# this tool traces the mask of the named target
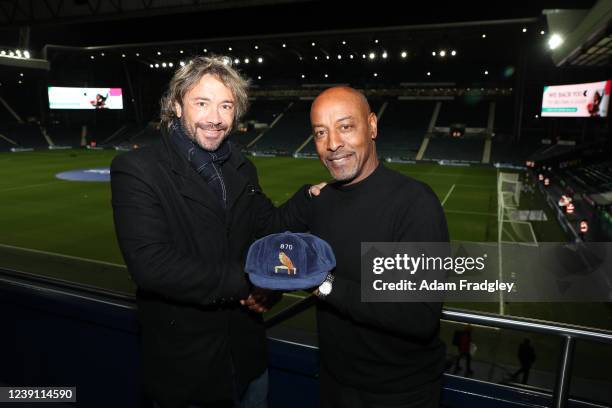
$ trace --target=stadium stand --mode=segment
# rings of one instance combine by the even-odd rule
[[[42,134],[38,125],[33,123],[16,124],[4,123],[0,123],[0,134],[4,135],[7,138],[17,143],[18,147],[25,148],[46,148],[48,145]]]
[[[309,119],[309,114],[311,101],[300,100],[293,103],[284,113],[283,117],[258,140],[251,146],[252,150],[260,152],[274,152],[277,154],[292,154],[305,140],[311,134]]]
[[[475,162],[480,162],[482,157],[484,142],[484,138],[471,138],[467,137],[457,138],[443,136],[441,137],[431,137],[428,147],[425,154],[424,159],[429,160],[453,160]]]
[[[567,178],[566,179],[574,181],[578,186],[591,193],[607,192],[612,190],[612,161],[604,161],[606,162],[597,163],[568,170],[562,173]]]
[[[391,101],[388,105],[379,123],[377,143],[377,149],[379,154],[386,157],[395,157],[409,159],[414,159],[427,129],[434,108],[435,102],[427,101]]]
[[[289,105],[289,101],[285,100],[271,100],[258,99],[252,100],[248,111],[245,116],[241,121],[241,126],[234,130],[230,136],[232,141],[239,146],[245,147],[251,143],[256,137],[267,129],[274,121]]]
[[[472,128],[486,128],[487,124],[489,101],[475,100],[471,99],[467,95],[464,99],[458,99],[450,101],[443,101],[436,124],[439,127],[447,127],[453,124],[460,123]]]
[[[47,132],[49,136],[55,145],[60,146],[66,146],[77,147],[81,145],[81,131],[82,131],[80,126],[71,126],[55,124],[47,127]]]

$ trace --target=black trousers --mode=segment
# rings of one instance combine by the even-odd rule
[[[373,393],[341,384],[325,369],[321,366],[320,373],[320,408],[439,408],[441,389],[441,379],[418,387],[405,392],[397,393]]]

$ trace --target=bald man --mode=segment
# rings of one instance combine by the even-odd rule
[[[446,220],[439,200],[428,186],[386,167],[377,159],[376,146],[378,131],[376,115],[371,112],[366,98],[356,90],[346,87],[335,87],[322,92],[313,102],[310,116],[316,149],[321,161],[335,181],[324,188],[316,199],[300,203],[303,196],[296,194],[289,205],[302,206],[301,214],[303,226],[330,243],[336,256],[337,267],[321,286],[313,291],[319,298],[317,306],[320,354],[320,395],[322,407],[438,407],[445,356],[445,347],[438,337],[441,303],[361,303],[360,274],[361,242],[449,242]]]

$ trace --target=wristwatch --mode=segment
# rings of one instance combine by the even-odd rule
[[[329,295],[332,291],[333,287],[334,275],[330,273],[330,274],[327,275],[326,279],[322,282],[318,288],[316,295],[321,299],[323,299]]]

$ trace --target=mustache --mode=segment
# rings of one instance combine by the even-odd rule
[[[345,151],[341,151],[343,152],[337,152],[329,154],[326,157],[327,160],[333,160],[347,156],[349,156],[353,154],[353,152]]]
[[[196,128],[199,128],[206,131],[211,130],[215,131],[222,130],[227,130],[228,126],[227,125],[222,123],[218,124],[210,123],[196,123]]]

